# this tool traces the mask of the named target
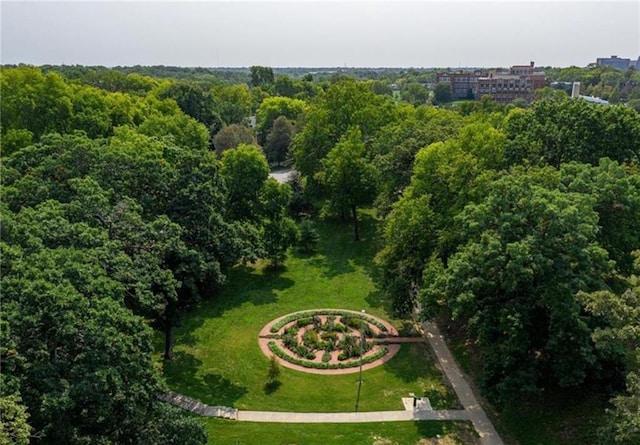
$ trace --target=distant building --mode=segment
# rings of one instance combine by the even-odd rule
[[[477,70],[473,72],[460,71],[453,73],[448,72],[446,73],[438,73],[436,77],[436,83],[450,83],[452,93],[452,97],[454,100],[467,99],[471,100],[475,98],[475,93],[478,79],[484,74],[481,71]]]
[[[613,54],[610,58],[597,58],[596,63],[598,66],[602,66],[611,67],[618,69],[625,70],[631,67],[638,69],[638,63],[640,61],[640,57],[638,62],[632,62],[630,58],[620,58]]]
[[[484,72],[477,70],[472,72],[466,71],[439,73],[436,77],[437,83],[450,82],[453,100],[468,99],[478,99],[484,95],[489,95],[498,103],[509,103],[518,97],[529,101],[533,100],[534,91],[546,85],[546,77],[544,73],[535,71],[534,61],[527,65],[514,65],[507,71],[498,71]]]
[[[580,91],[581,83],[579,82],[573,82],[572,89],[572,96],[571,94],[572,99],[581,99],[586,101],[592,103],[603,105],[607,105],[610,103],[603,99],[597,97],[580,95]]]
[[[496,71],[492,71],[485,77],[480,77],[477,82],[476,95],[479,98],[485,95],[490,96],[495,102],[506,104],[511,102],[516,99],[521,98],[530,102],[533,100],[535,90],[544,87],[546,83],[546,75],[542,72],[536,72],[534,62],[530,62],[529,65],[513,65],[508,72]]]

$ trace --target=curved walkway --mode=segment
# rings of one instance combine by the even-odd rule
[[[409,409],[401,411],[353,412],[339,413],[306,413],[255,411],[246,411],[223,407],[211,407],[177,393],[166,393],[161,399],[197,414],[213,417],[220,417],[242,421],[285,423],[353,423],[376,422],[430,420],[470,420],[479,435],[481,445],[504,445],[497,432],[473,393],[472,389],[465,379],[443,338],[442,334],[434,323],[428,322],[423,325],[426,337],[431,346],[444,373],[447,377],[458,398],[464,409],[458,410]]]

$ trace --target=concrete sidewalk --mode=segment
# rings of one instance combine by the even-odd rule
[[[481,445],[503,445],[503,442],[482,407],[477,400],[470,386],[464,377],[454,358],[445,342],[443,337],[437,325],[431,322],[426,322],[423,326],[427,338],[435,354],[442,369],[449,381],[465,411],[468,415],[480,437]]]
[[[466,410],[445,410],[403,411],[352,412],[332,413],[305,413],[283,412],[249,411],[240,410],[238,413],[238,421],[285,423],[359,423],[382,422],[408,421],[423,420],[472,420]]]

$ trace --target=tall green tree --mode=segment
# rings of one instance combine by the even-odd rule
[[[287,157],[293,136],[293,127],[287,118],[282,115],[275,120],[272,128],[267,138],[265,146],[265,152],[269,161],[278,165],[285,161]]]
[[[273,84],[274,80],[274,76],[273,69],[269,67],[259,66],[251,66],[250,69],[251,82],[252,86],[257,87]]]
[[[296,224],[287,214],[287,210],[292,194],[291,187],[286,184],[279,184],[275,179],[271,178],[265,182],[261,191],[263,238],[265,253],[274,268],[279,268],[286,258],[287,251],[296,241],[298,237],[298,229]]]
[[[580,291],[590,291],[604,288],[604,276],[612,269],[606,253],[597,243],[597,216],[591,198],[585,194],[561,192],[552,187],[546,188],[546,171],[532,172],[517,171],[493,182],[486,198],[477,204],[469,204],[458,217],[467,240],[445,264],[434,258],[424,270],[423,306],[432,315],[444,307],[451,317],[467,326],[482,355],[483,366],[482,383],[494,397],[505,401],[535,391],[551,383],[566,387],[581,384],[592,370],[598,356],[591,341],[589,323],[575,295]]]
[[[447,82],[441,82],[436,85],[434,89],[434,102],[437,104],[442,104],[446,103],[451,102],[452,98],[452,91],[451,84]]]
[[[256,137],[253,130],[243,125],[236,124],[232,124],[222,128],[219,132],[214,135],[212,140],[216,153],[220,157],[227,150],[235,148],[242,144],[257,145]]]
[[[308,186],[312,188],[316,185],[315,175],[323,169],[323,160],[351,127],[358,127],[364,141],[371,141],[382,127],[401,118],[396,112],[394,105],[390,98],[377,95],[372,92],[366,84],[356,82],[352,80],[344,80],[331,85],[325,93],[307,113],[304,128],[294,137],[293,150],[296,168],[307,180]]]
[[[374,168],[366,158],[366,149],[362,139],[362,134],[358,128],[354,127],[349,130],[344,137],[328,154],[323,163],[324,169],[324,176],[323,180],[329,192],[329,199],[334,208],[350,212],[354,229],[354,241],[360,241],[357,211],[358,207],[372,202],[376,189]]]
[[[226,151],[223,155],[221,162],[221,175],[224,180],[229,191],[229,204],[228,211],[232,219],[258,221],[260,214],[260,193],[269,174],[269,168],[265,156],[257,146],[242,144],[235,149]]]
[[[595,344],[605,357],[615,360],[621,360],[625,369],[626,390],[611,399],[613,407],[609,412],[610,421],[601,433],[603,437],[603,443],[613,440],[613,443],[630,444],[637,443],[640,439],[640,275],[640,251],[636,251],[635,274],[631,274],[626,281],[627,289],[618,294],[611,291],[601,291],[590,293],[580,293],[579,298],[586,308],[588,312],[600,318],[603,323],[593,331],[592,337]]]

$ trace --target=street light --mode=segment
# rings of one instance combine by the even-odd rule
[[[360,395],[361,391],[362,379],[363,354],[364,346],[364,317],[365,311],[363,308],[362,312],[363,316],[361,320],[360,333],[360,356],[359,373],[359,377],[357,395],[355,407],[356,414],[358,411]]]

